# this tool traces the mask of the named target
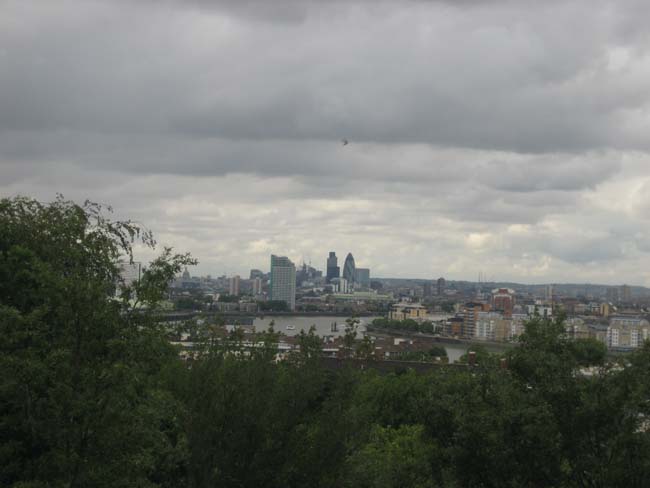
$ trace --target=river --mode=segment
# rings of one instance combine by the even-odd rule
[[[308,331],[313,324],[316,328],[316,334],[320,336],[341,336],[345,333],[346,317],[322,316],[269,316],[262,318],[256,317],[253,324],[256,330],[263,330],[267,329],[271,321],[274,321],[274,327],[276,331],[289,336],[295,336],[302,330]],[[361,317],[358,328],[359,336],[366,330],[365,325],[378,317]],[[337,323],[337,331],[332,332],[332,324]],[[293,330],[287,328],[287,326],[293,327]]]
[[[320,316],[276,316],[270,317],[268,316],[263,318],[255,317],[253,325],[258,331],[267,329],[271,321],[274,321],[274,326],[276,331],[289,336],[294,336],[300,333],[301,329],[307,332],[313,324],[316,328],[316,334],[322,337],[327,336],[341,336],[345,333],[346,317]],[[440,343],[436,345],[445,347],[450,363],[459,359],[467,350],[471,345],[467,343]],[[358,329],[358,338],[362,338],[362,333],[366,331],[365,325],[372,322],[376,317],[361,317]],[[505,345],[502,347],[491,344],[483,346],[490,352],[502,352],[509,347]],[[331,329],[332,323],[336,323],[339,330],[333,333]],[[286,329],[287,326],[293,327],[293,329]],[[475,343],[480,344],[480,340]]]

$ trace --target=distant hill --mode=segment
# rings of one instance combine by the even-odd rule
[[[526,284],[510,282],[485,282],[457,281],[449,280],[445,283],[448,289],[467,290],[477,290],[479,287],[485,291],[497,288],[510,288],[515,290],[520,293],[528,293],[536,295],[542,295],[547,285],[552,285],[555,293],[567,296],[585,296],[602,297],[606,296],[607,289],[613,287],[612,285],[592,284],[576,284],[568,283],[560,284],[556,283],[540,284]],[[397,287],[420,286],[427,282],[434,282],[436,280],[392,278],[373,278],[374,281],[380,281],[389,286],[393,286]],[[632,297],[650,297],[650,288],[630,285]]]

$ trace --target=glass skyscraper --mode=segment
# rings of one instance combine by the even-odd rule
[[[329,252],[329,256],[327,260],[326,275],[326,282],[329,283],[332,279],[340,277],[340,269],[338,266],[338,261],[335,252]]]
[[[348,254],[345,260],[343,272],[343,277],[350,285],[356,281],[356,272],[354,259],[351,253]]]

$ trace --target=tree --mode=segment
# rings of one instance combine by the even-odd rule
[[[602,366],[605,362],[607,351],[605,344],[601,341],[594,338],[586,338],[584,339],[578,339],[571,341],[568,345],[571,355],[575,358],[579,365],[584,367],[595,366]]]
[[[431,469],[430,458],[432,454],[432,447],[425,439],[422,426],[405,425],[397,428],[374,426],[367,443],[349,457],[347,463],[347,473],[345,486],[365,488],[389,488],[400,486],[420,488],[436,487]]]
[[[239,302],[239,298],[240,298],[238,295],[220,294],[219,293],[218,302],[229,303],[235,303]]]
[[[475,356],[475,364],[482,366],[496,366],[500,358],[500,354],[492,353],[489,352],[486,347],[480,344],[473,344],[467,348],[466,353],[461,356],[458,360],[459,363],[469,363],[469,356],[470,352],[473,352]]]
[[[322,354],[322,346],[323,342],[321,338],[316,335],[316,326],[312,325],[306,334],[303,328],[297,336],[298,344],[298,351],[292,355],[292,359],[299,365],[304,365],[308,363],[318,361]]]
[[[374,359],[375,355],[374,344],[370,338],[367,334],[358,345],[355,352],[357,358],[367,360]]]
[[[345,331],[343,339],[345,357],[352,357],[354,348],[354,346],[357,335],[358,324],[361,323],[359,319],[355,317],[348,317],[346,321]]]
[[[139,283],[127,287],[120,283],[119,259],[132,259],[132,243],[138,238],[146,247],[156,245],[151,235],[132,222],[111,221],[105,214],[111,210],[89,202],[79,206],[60,197],[50,205],[23,197],[0,200],[0,437],[4,442],[0,454],[0,481],[2,485],[93,487],[154,483],[161,476],[173,484],[182,471],[183,447],[178,444],[175,402],[160,385],[159,372],[175,360],[176,354],[155,319],[158,304],[164,299],[168,282],[186,265],[195,263],[188,255],[176,255],[168,249],[145,270]]]

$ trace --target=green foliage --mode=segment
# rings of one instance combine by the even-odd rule
[[[191,297],[180,297],[174,301],[174,307],[178,310],[199,310],[203,308],[203,303]]]
[[[595,366],[602,366],[605,362],[607,351],[605,344],[597,339],[591,338],[586,338],[584,339],[578,339],[571,341],[568,345],[570,353],[575,359],[579,365],[584,367]]]
[[[400,360],[409,361],[427,362],[431,362],[437,360],[438,358],[446,360],[447,357],[447,353],[444,347],[434,346],[427,351],[406,351],[400,354],[399,357]]]
[[[650,469],[650,343],[616,363],[606,363],[602,344],[592,341],[571,341],[565,334],[563,320],[531,319],[518,345],[506,354],[508,369],[499,368],[500,358],[473,344],[478,366],[433,367],[426,373],[380,374],[372,369],[325,371],[320,360],[321,341],[313,328],[296,336],[299,348],[282,361],[277,360],[279,334],[272,329],[248,335],[238,328],[227,334],[220,316],[165,329],[157,318],[170,280],[193,259],[167,249],[147,267],[141,280],[129,287],[119,286],[118,258],[130,259],[132,242],[138,238],[151,247],[153,239],[130,222],[113,222],[105,217],[106,210],[94,204],[77,205],[60,199],[49,205],[22,198],[0,201],[0,485],[11,487],[260,487],[434,487],[646,487]],[[346,356],[371,359],[373,348],[369,338],[356,342],[358,319],[349,318],[343,340]],[[166,338],[188,331],[196,344],[186,364]],[[419,355],[422,360],[445,353],[440,347]],[[404,329],[423,325],[402,320]],[[598,366],[587,377],[584,366]]]
[[[48,205],[24,198],[0,201],[0,436],[5,442],[0,450],[0,483],[4,486],[20,485],[75,486],[127,486],[152,484],[155,473],[168,473],[165,484],[181,473],[182,447],[177,442],[173,418],[176,403],[160,385],[159,371],[177,356],[154,321],[157,305],[163,297],[167,283],[182,266],[193,262],[188,256],[172,255],[168,249],[147,268],[140,282],[131,287],[118,287],[117,298],[113,294],[119,276],[118,259],[131,256],[131,243],[138,237],[144,245],[153,246],[153,238],[130,222],[114,222],[105,217],[103,207],[88,202],[79,206],[60,198]]]
[[[237,303],[239,300],[239,296],[235,295],[223,294],[219,294],[218,301],[218,302],[231,303]]]
[[[466,353],[461,356],[458,360],[459,363],[467,364],[469,361],[469,353],[472,352],[475,354],[475,365],[491,367],[498,365],[502,355],[497,353],[490,353],[484,345],[478,344],[472,344],[467,348]]]
[[[373,319],[372,326],[380,329],[384,329],[408,332],[418,332],[432,334],[438,331],[436,324],[430,321],[425,321],[419,322],[412,319],[408,319],[400,320],[384,318]]]
[[[315,325],[312,325],[307,333],[303,330],[301,330],[297,337],[298,343],[297,342],[298,348],[297,352],[293,353],[291,359],[297,362],[297,364],[304,365],[308,364],[313,365],[313,363],[317,362],[321,355],[323,341],[320,337],[316,335],[316,329]]]
[[[347,462],[347,472],[345,480],[345,486],[364,488],[391,488],[397,486],[405,486],[417,488],[427,488],[436,486],[433,480],[433,475],[429,461],[432,454],[432,448],[425,438],[422,426],[403,425],[397,428],[375,426],[370,433],[370,438],[366,444],[350,456]]]

